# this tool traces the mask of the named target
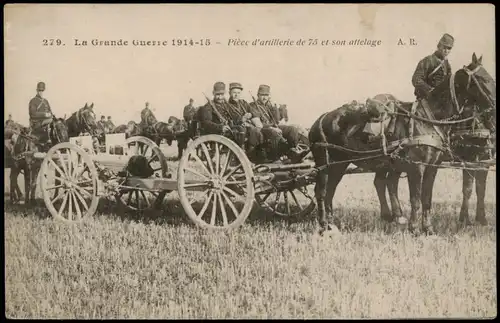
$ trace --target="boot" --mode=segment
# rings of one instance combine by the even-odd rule
[[[48,138],[46,142],[48,144],[46,145],[50,145],[52,144],[50,132],[50,126],[48,126],[47,129],[47,138]]]

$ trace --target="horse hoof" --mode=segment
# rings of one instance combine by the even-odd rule
[[[381,217],[382,221],[388,222],[389,223],[393,222],[394,219],[393,218],[391,214],[382,214]]]
[[[400,216],[395,219],[396,224],[403,226],[408,224],[408,220],[407,218],[403,216]]]
[[[411,223],[411,221],[408,227],[409,232],[414,235],[416,236],[420,235],[420,229],[418,225],[419,224]]]
[[[459,219],[459,224],[463,227],[472,226],[473,224],[468,218],[466,219]]]
[[[320,236],[326,237],[330,236],[336,236],[340,235],[340,231],[338,227],[337,226],[332,224],[333,225],[328,224],[326,228],[321,228],[319,232]]]
[[[427,235],[434,235],[435,233],[435,232],[432,226],[426,226],[423,228],[423,232]]]

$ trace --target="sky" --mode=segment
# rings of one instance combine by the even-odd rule
[[[210,98],[214,82],[239,82],[244,86],[243,98],[252,101],[249,91],[256,95],[259,84],[270,84],[272,101],[288,105],[290,122],[308,127],[322,114],[353,100],[363,101],[379,93],[390,93],[402,100],[414,101],[411,78],[418,61],[433,52],[443,33],[449,33],[455,37],[455,45],[448,59],[454,71],[470,62],[473,52],[482,57],[484,66],[495,79],[495,23],[494,6],[487,4],[343,4],[185,4],[98,4],[31,4],[4,6],[5,78],[4,116],[12,114],[13,119],[24,124],[28,124],[28,103],[36,93],[36,83],[43,80],[46,84],[45,94],[56,116],[68,116],[88,103],[94,103],[95,114],[111,116],[116,125],[132,120],[139,121],[141,110],[147,100],[158,119],[166,121],[171,114],[180,118],[184,107],[192,97],[196,106],[206,104],[204,93]],[[164,47],[116,47],[74,46],[75,39],[90,40],[165,40],[170,43]],[[318,39],[317,46],[228,46],[228,40],[233,39],[252,41],[257,38],[287,40]],[[347,40],[353,39],[381,40],[380,46],[321,46],[321,40]],[[211,46],[171,46],[172,39],[211,40]],[[43,39],[60,39],[66,46],[43,46]],[[415,45],[409,45],[409,38],[415,39]],[[397,45],[400,38],[406,45]]]

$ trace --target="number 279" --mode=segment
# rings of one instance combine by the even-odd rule
[[[43,39],[43,46],[60,46],[62,45],[62,41],[59,39]]]

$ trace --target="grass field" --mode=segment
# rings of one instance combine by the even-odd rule
[[[414,237],[399,233],[386,235],[381,228],[372,174],[348,175],[340,184],[334,201],[335,210],[351,230],[335,237],[318,237],[314,217],[291,225],[275,219],[256,208],[241,229],[231,233],[206,233],[192,226],[183,214],[175,192],[169,194],[162,216],[116,214],[110,204],[103,202],[98,215],[79,225],[62,224],[47,217],[43,203],[35,209],[6,205],[4,214],[5,236],[6,316],[13,318],[399,318],[422,317],[493,317],[497,315],[496,264],[496,191],[494,173],[490,173],[487,191],[487,216],[490,224],[485,227],[458,228],[457,221],[461,200],[461,172],[441,169],[436,180],[433,219],[438,235]],[[400,192],[404,211],[409,212],[407,180],[401,179]],[[475,201],[473,197],[471,215],[475,215]]]

